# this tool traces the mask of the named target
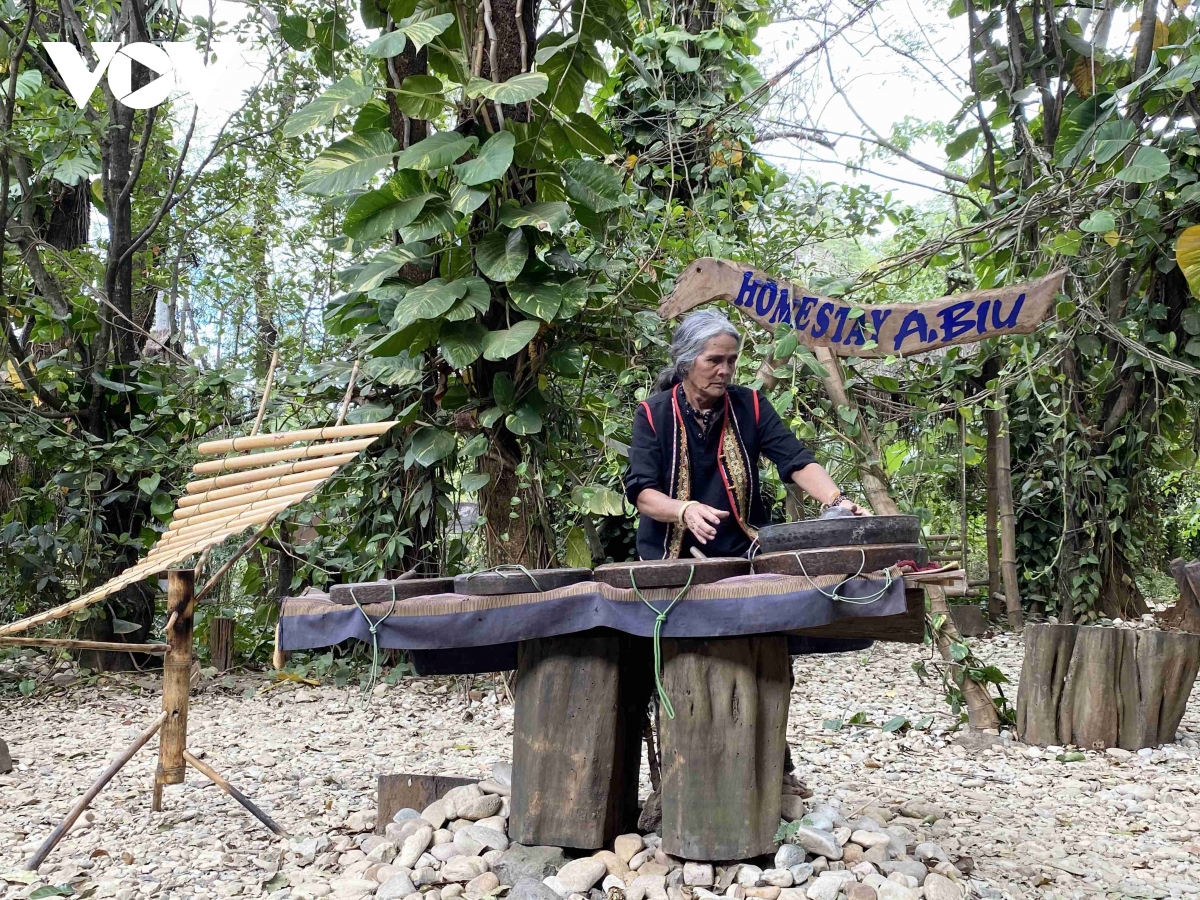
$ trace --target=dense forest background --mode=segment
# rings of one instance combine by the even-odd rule
[[[845,361],[855,408],[830,403],[817,362],[783,330],[770,337],[748,321],[741,382],[758,383],[763,359],[780,359],[771,401],[845,486],[875,477],[934,534],[967,534],[971,578],[987,579],[989,421],[1008,422],[1021,596],[1027,612],[1081,622],[1140,615],[1163,596],[1167,560],[1200,555],[1200,238],[1187,230],[1200,220],[1200,61],[1194,3],[952,0],[923,10],[959,38],[953,55],[888,0],[806,5],[789,0],[384,0],[252,3],[232,25],[211,5],[157,1],[0,0],[0,330],[0,622],[64,602],[144,555],[183,490],[198,440],[245,432],[255,416],[272,353],[280,355],[265,431],[332,423],[357,360],[350,422],[397,418],[401,423],[239,563],[206,614],[238,614],[242,656],[263,658],[278,597],[315,585],[496,565],[588,565],[631,557],[633,518],[619,487],[632,410],[664,361],[669,332],[654,311],[676,276],[696,256],[735,258],[866,306],[1024,281],[1061,267],[1069,273],[1052,320],[1033,335],[881,364]],[[93,70],[103,42],[191,41],[217,71],[220,41],[255,49],[261,76],[230,117],[215,121],[183,94],[148,111],[125,106],[106,77],[80,109],[49,56],[49,42],[70,42]],[[899,124],[882,125],[855,111],[855,134],[832,127],[822,95],[847,96],[834,48],[857,46],[955,99],[953,116],[933,121],[920,94]],[[88,637],[146,636],[160,591],[148,583],[64,626]],[[920,200],[902,199],[865,175],[897,159],[933,178]],[[772,22],[801,23],[790,57],[764,62],[758,41]],[[784,144],[805,160],[840,159],[839,177],[806,162],[783,171],[763,154]],[[782,515],[806,511],[770,474],[766,482]],[[156,73],[134,61],[126,89],[148,85]]]

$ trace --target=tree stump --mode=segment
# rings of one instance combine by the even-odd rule
[[[545,845],[594,850],[610,845],[617,835],[634,829],[639,811],[637,797],[642,735],[652,684],[649,641],[602,628],[587,633],[524,641],[519,646],[515,689],[513,775],[509,837],[523,845]]]
[[[225,672],[233,668],[234,660],[234,642],[235,620],[227,617],[217,617],[209,621],[208,644],[211,664],[220,672]]]
[[[1102,749],[1115,746],[1131,751],[1173,741],[1200,665],[1200,634],[1061,624],[1029,624],[1025,630],[1026,648],[1018,692],[1016,729],[1023,742],[1039,745],[1073,745],[1085,749]]]
[[[790,685],[786,638],[778,635],[737,638],[663,640],[663,684],[676,716],[660,715],[663,851],[674,856],[698,860],[744,859],[775,852],[774,836],[779,826]]]

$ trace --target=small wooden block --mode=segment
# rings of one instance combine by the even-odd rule
[[[950,606],[951,614],[954,624],[960,634],[965,637],[979,637],[987,632],[987,624],[981,608],[973,604],[957,604]]]
[[[790,695],[790,666],[785,637],[778,635],[739,638],[663,640],[663,682],[676,716],[660,715],[662,766],[662,850],[670,855],[695,860],[747,859],[776,851],[774,837],[780,822],[782,781],[786,744],[786,726]]]
[[[447,577],[428,578],[381,581],[343,585],[335,585],[330,588],[329,598],[332,602],[344,605],[354,605],[355,597],[360,604],[389,603],[393,600],[402,601],[415,597],[451,592],[454,590],[454,579]]]
[[[587,568],[533,569],[527,574],[519,570],[500,572],[485,572],[455,576],[454,581],[454,592],[471,596],[484,596],[508,594],[544,592],[590,580],[593,572]]]
[[[906,612],[889,616],[842,617],[826,625],[796,630],[794,634],[813,637],[874,640],[887,642],[924,643],[926,611],[925,592],[923,588],[905,588]]]
[[[635,581],[638,589],[682,587],[689,582],[693,585],[712,583],[726,578],[751,574],[751,562],[742,558],[715,558],[652,560],[607,564],[597,567],[594,574],[595,580],[617,588],[630,589]]]
[[[477,783],[476,779],[448,776],[408,774],[379,775],[377,784],[378,810],[376,833],[383,834],[387,825],[401,808],[410,808],[421,811],[454,787]]]
[[[920,539],[920,526],[918,516],[856,516],[810,520],[766,526],[759,530],[759,542],[764,552],[774,552],[876,544],[917,544]]]

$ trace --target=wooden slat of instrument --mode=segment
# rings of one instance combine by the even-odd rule
[[[289,485],[323,481],[338,470],[333,466],[315,470],[270,478],[235,486],[210,490],[200,494],[192,494],[181,497],[177,504],[177,512],[213,501],[242,496],[246,497],[251,494]]]
[[[225,488],[254,482],[263,478],[296,474],[332,466],[338,467],[354,459],[359,454],[352,452],[331,456],[308,459],[246,471],[237,472],[191,482],[186,486],[189,494],[203,493],[209,490]]]

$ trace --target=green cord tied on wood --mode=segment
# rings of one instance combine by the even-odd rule
[[[396,591],[396,586],[392,585],[392,598],[390,606],[387,612],[377,620],[373,621],[367,613],[351,588],[349,592],[354,603],[368,624],[373,646],[371,672],[368,680],[363,689],[363,693],[369,698],[378,680],[378,675],[381,670],[377,631],[380,625],[384,623],[393,613],[397,602]]]
[[[680,591],[664,610],[660,611],[642,594],[636,583],[633,568],[630,569],[630,581],[636,596],[656,615],[653,638],[654,672],[657,692],[663,712],[671,719],[675,719],[675,711],[663,684],[662,677],[661,632],[671,610],[688,592],[696,569],[691,565],[686,583]]]

